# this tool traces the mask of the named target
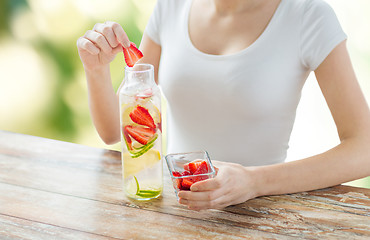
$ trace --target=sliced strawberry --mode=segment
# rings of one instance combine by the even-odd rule
[[[184,178],[182,181],[182,189],[180,190],[190,190],[191,185],[194,183],[192,179],[193,178]]]
[[[122,129],[123,135],[126,142],[127,146],[129,150],[133,150],[132,146],[132,142],[131,138],[128,133],[128,132],[125,127],[123,128]]]
[[[155,133],[155,132],[153,129],[141,127],[137,127],[129,125],[128,125],[124,127],[126,128],[125,129],[131,137],[135,139],[138,142],[144,145],[146,145],[153,137]]]
[[[156,126],[152,117],[147,109],[139,105],[137,105],[137,106],[129,115],[132,121],[138,124],[142,125],[147,126],[150,128],[155,129],[156,127]]]
[[[130,43],[130,47],[126,48],[122,46],[124,55],[125,61],[127,65],[127,66],[132,67],[134,66],[136,62],[142,58],[143,56],[142,52],[138,49],[137,48],[134,43]]]
[[[157,128],[162,132],[162,126],[161,121],[157,124]]]
[[[189,170],[193,175],[203,163],[204,162],[206,167],[207,167],[207,173],[208,171],[208,167],[206,161],[202,160],[204,161],[201,160],[196,160],[189,163]]]
[[[207,173],[209,172],[207,163],[206,161],[202,161],[202,163],[201,161],[199,165],[198,163],[197,169],[193,174],[195,175]]]
[[[173,176],[177,177],[181,177],[183,175],[181,173],[177,171],[174,171],[172,172]]]
[[[187,163],[183,165],[184,170],[189,171],[190,171],[189,164],[191,163]]]
[[[195,176],[193,179],[193,181],[194,183],[200,181],[205,180],[209,178],[209,176],[205,176],[207,175],[203,176]]]
[[[182,176],[185,176],[192,175],[190,171],[185,170],[182,174]]]
[[[175,185],[178,190],[181,190],[182,188],[182,179],[180,178],[174,179],[175,181]],[[177,177],[181,177],[182,175],[180,172],[174,171],[172,172],[173,176]]]
[[[153,92],[151,88],[149,88],[145,90],[135,96],[135,100],[139,100],[140,99],[142,100],[153,96]]]

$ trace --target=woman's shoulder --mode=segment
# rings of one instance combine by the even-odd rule
[[[322,0],[281,0],[283,1],[287,1],[289,6],[294,9],[301,9],[304,13],[311,12],[324,13],[329,10],[330,12],[332,8],[331,7],[326,1]]]

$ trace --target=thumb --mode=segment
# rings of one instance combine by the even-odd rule
[[[123,51],[123,49],[121,45],[119,44],[118,46],[112,49],[112,53],[115,54],[116,54]]]
[[[216,170],[216,176],[218,174],[219,170],[220,169],[214,166],[215,172]]]

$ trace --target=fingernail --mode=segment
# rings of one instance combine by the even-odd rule
[[[191,190],[194,191],[198,191],[198,188],[196,187],[192,187]]]
[[[123,43],[125,48],[131,47],[130,46],[130,42],[126,41],[123,42],[125,43]]]

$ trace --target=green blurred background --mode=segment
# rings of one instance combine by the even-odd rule
[[[88,110],[87,91],[82,65],[78,56],[76,45],[77,39],[98,22],[115,21],[123,25],[131,41],[139,45],[142,34],[154,6],[156,0],[0,0],[0,129],[92,146],[120,150],[120,144],[107,146],[99,138],[92,124]],[[304,89],[302,100],[298,110],[297,121],[293,131],[288,160],[292,160],[315,154],[324,150],[338,143],[338,138],[328,110],[319,106],[326,106],[311,75]],[[345,32],[349,35],[348,46],[357,75],[368,102],[370,101],[370,31],[368,27],[370,20],[370,3],[366,0],[328,0],[336,12]],[[118,54],[111,66],[113,85],[117,89],[124,76],[123,54]],[[370,187],[370,177],[349,183],[355,186]],[[307,123],[308,116],[317,116]],[[324,126],[324,132],[319,128]],[[325,142],[316,141],[320,139]]]

